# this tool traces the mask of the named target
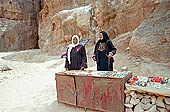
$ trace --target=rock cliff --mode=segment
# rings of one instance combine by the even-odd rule
[[[38,42],[38,34],[37,13],[39,12],[40,8],[40,0],[1,0],[0,3],[0,51],[7,51],[22,50],[36,48],[38,47],[37,40]]]

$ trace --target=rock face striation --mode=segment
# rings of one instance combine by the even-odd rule
[[[163,0],[157,9],[151,14],[149,18],[143,21],[137,29],[135,30],[129,45],[130,45],[130,50],[131,54],[144,57],[149,58],[155,61],[160,62],[170,62],[170,1],[168,0]]]
[[[148,18],[151,13],[157,8],[160,2],[159,0],[154,1],[152,0],[96,0],[62,0],[64,1],[58,0],[45,0],[43,3],[43,8],[39,14],[39,38],[40,36],[39,43],[39,47],[46,51],[51,51],[51,53],[56,52],[56,49],[58,45],[64,44],[70,41],[72,35],[76,34],[80,35],[81,38],[89,38],[91,39],[94,43],[98,34],[96,33],[102,30],[103,30],[107,31],[111,39],[115,38],[118,35],[133,31],[134,30],[147,18]]]
[[[1,0],[0,3],[0,51],[7,51],[22,50],[36,48],[38,47],[37,41],[38,41],[38,33],[37,15],[40,10],[40,0]]]

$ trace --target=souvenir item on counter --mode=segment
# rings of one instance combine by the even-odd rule
[[[123,72],[107,71],[90,71],[92,72],[84,71],[63,71],[64,74],[75,75],[84,75],[93,76],[104,77],[108,77],[121,78],[126,77],[124,76],[128,75],[132,73],[130,71],[126,72],[125,71]]]
[[[82,71],[81,72],[77,72],[74,74],[79,75],[87,75],[89,73]]]
[[[150,81],[154,82],[161,83],[162,79],[162,77],[155,77]]]
[[[98,76],[100,75],[96,72],[91,72],[92,76]]]
[[[93,72],[92,75],[95,76],[110,77],[113,77],[113,74],[116,72],[112,72],[108,71],[107,72],[105,71],[96,71],[98,72]]]
[[[146,87],[147,86],[148,78],[149,77],[139,76],[138,75],[139,80],[137,82],[138,87],[139,86]]]
[[[143,86],[141,87],[146,87],[147,86],[147,82],[141,81],[136,81],[138,82],[134,83],[134,85]]]
[[[149,84],[154,88],[155,88],[159,89],[161,86],[161,84],[156,82],[150,82]]]
[[[125,71],[123,72],[118,72],[115,74],[114,75],[115,78],[122,78],[129,74],[131,74],[131,72],[130,71],[126,72]]]
[[[158,89],[162,87],[165,87],[166,89],[170,89],[170,87],[169,78],[165,77],[164,78],[156,76],[157,77],[150,77],[149,80],[149,84],[153,87]],[[161,87],[161,85],[162,85],[162,86]],[[168,86],[169,86],[169,87],[168,88]]]
[[[169,82],[169,78],[165,78],[167,77],[163,78],[162,79],[161,84],[165,84]]]
[[[134,76],[133,78],[128,81],[129,85],[139,86],[146,87],[147,86],[148,78],[149,77],[138,76]]]
[[[129,85],[135,84],[133,83],[138,80],[138,77],[137,76],[133,76],[132,80],[131,78],[130,81]]]

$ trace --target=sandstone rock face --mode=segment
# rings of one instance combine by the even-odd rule
[[[142,23],[135,31],[130,42],[130,53],[133,55],[141,56],[143,57],[150,58],[155,61],[160,62],[170,62],[170,11],[169,13],[170,7],[170,1],[168,0],[163,0],[159,6],[148,19],[144,20]]]
[[[40,0],[1,0],[0,3],[0,51],[4,51],[23,50],[28,49],[35,48],[39,45],[37,45],[38,38],[38,34],[37,13],[39,12],[40,8]]]
[[[159,3],[161,1],[157,0],[153,1],[149,0],[93,0],[95,1],[94,4],[95,15],[97,19],[97,23],[99,28],[99,30],[103,30],[107,31],[112,38],[114,38],[116,34],[117,35],[123,34],[127,32],[135,30],[140,24],[143,20],[147,18],[155,9]]]
[[[97,34],[98,31],[104,30],[108,33],[111,39],[115,38],[116,35],[124,34],[137,28],[142,21],[148,17],[155,9],[158,5],[160,1],[158,0],[155,1],[151,0],[130,0],[132,1],[126,0],[61,0],[45,0],[43,3],[43,8],[39,14],[39,46],[42,50],[47,51],[45,52],[50,51],[50,54],[54,54],[55,55],[56,50],[59,45],[69,43],[73,34],[78,34],[82,38],[90,38],[92,42],[95,42]]]
[[[90,34],[92,34],[89,28],[90,28],[91,23],[90,18],[92,17],[90,13],[92,8],[91,5],[87,5],[89,6],[83,6],[75,9],[65,10],[59,12],[54,15],[50,21],[50,22],[47,26],[46,23],[42,24],[40,24],[39,31],[39,37],[40,35],[39,44],[40,48],[43,48],[41,49],[47,51],[50,49],[53,51],[54,49],[54,52],[50,52],[53,53],[55,53],[58,45],[64,44],[70,41],[71,41],[71,39],[72,35],[77,34],[82,38],[86,38],[89,37]],[[41,28],[42,26],[42,30]]]
[[[60,1],[62,0],[55,0],[51,1],[49,0],[45,0],[43,4],[43,8],[39,14],[39,46],[42,50],[43,51],[48,52],[50,49],[50,54],[52,55],[56,55],[56,52],[59,45],[65,44],[71,40],[71,36],[75,34],[77,34],[83,38],[88,38],[90,34],[92,36],[93,36],[90,29],[89,29],[91,25],[92,11],[92,5],[88,5],[92,2],[89,0],[85,1],[81,0],[66,0]]]

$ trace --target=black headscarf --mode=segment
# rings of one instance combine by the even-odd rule
[[[106,32],[104,31],[99,32],[103,34],[103,39],[101,40],[99,40],[99,42],[104,43],[108,42],[106,41],[110,39],[109,38]]]

